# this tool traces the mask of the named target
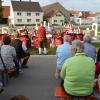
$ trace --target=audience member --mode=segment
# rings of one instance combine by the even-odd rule
[[[59,74],[61,70],[63,64],[65,60],[69,58],[69,56],[70,58],[72,54],[71,51],[70,38],[66,36],[64,36],[63,41],[64,39],[64,43],[60,46],[57,48],[56,53],[56,61],[57,65],[55,75],[56,78],[60,77],[59,76]]]
[[[100,92],[100,48],[99,48],[97,53],[97,57],[96,68],[96,74],[95,72],[96,76],[96,77],[98,81],[99,90]]]
[[[96,61],[96,47],[91,44],[91,36],[90,35],[86,35],[83,37],[84,45],[84,51],[87,55],[88,56],[92,58],[93,58],[94,61]]]
[[[92,58],[91,58],[87,56],[86,55],[84,52],[84,47],[83,43],[79,40],[74,40],[72,43],[72,51],[73,57],[70,58],[66,60],[63,66],[62,65],[62,69],[60,75],[63,80],[64,80],[62,84],[60,85],[64,88],[65,92],[71,95],[76,96],[87,96],[92,94],[93,90],[94,83],[95,69],[95,64]]]
[[[96,77],[97,79],[100,73],[100,62],[99,60],[96,64]]]
[[[14,60],[16,59],[16,53],[15,48],[10,45],[11,41],[11,40],[10,36],[5,36],[3,40],[4,43],[5,44],[1,46],[1,56],[6,67],[6,69],[10,70],[14,68],[15,66],[16,68]]]
[[[43,27],[43,22],[41,22],[40,28],[39,26],[37,33],[38,31],[38,37],[39,49],[38,47],[39,51],[39,54],[42,54],[42,47],[44,49],[43,52],[45,54],[47,54],[47,50],[46,45],[47,45],[46,36],[46,30],[44,26]]]
[[[98,77],[98,81],[99,93],[100,91],[100,73]]]
[[[100,60],[100,49],[99,47],[97,54],[97,62],[99,62]]]
[[[17,32],[15,35],[15,39],[12,44],[15,48],[17,57],[20,61],[22,58],[24,59],[22,63],[22,68],[27,68],[28,66],[27,67],[27,62],[30,56],[30,54],[27,50],[26,46],[25,45],[19,38],[19,34]]]

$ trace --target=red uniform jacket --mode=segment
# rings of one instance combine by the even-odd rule
[[[45,37],[46,37],[46,34],[45,27],[41,26],[38,28],[38,37],[42,37],[40,38]]]

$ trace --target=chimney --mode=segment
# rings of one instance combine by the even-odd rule
[[[21,2],[22,0],[19,1]]]
[[[31,2],[31,0],[28,1]]]

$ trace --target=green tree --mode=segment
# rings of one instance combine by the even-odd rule
[[[3,17],[2,10],[3,10],[2,5],[2,0],[0,0],[0,25],[2,22],[2,15]]]

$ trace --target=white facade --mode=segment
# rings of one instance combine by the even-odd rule
[[[90,25],[93,23],[93,19],[89,18],[81,18],[81,24],[85,25],[83,24]]]
[[[29,25],[35,24],[39,24],[42,20],[43,22],[43,13],[38,12],[18,12],[14,12],[14,24],[29,24],[27,25],[31,24]],[[37,13],[40,15],[38,16],[36,16]],[[18,15],[18,13],[22,14],[20,15]],[[26,15],[29,14],[31,15]]]
[[[11,4],[10,12],[11,10],[9,20],[9,24],[14,25],[32,25],[41,24],[39,23],[43,21],[43,12],[26,12],[22,11],[24,12],[18,11],[13,11],[12,6]]]
[[[95,18],[95,22],[99,24],[100,24],[100,14],[98,14]]]
[[[54,16],[49,19],[49,23],[55,24],[58,25],[63,25],[65,21],[65,18],[63,14],[59,12],[58,13],[54,15]]]
[[[75,22],[76,24],[80,25],[84,24],[83,25],[87,24],[88,25],[93,23],[95,19],[94,17],[81,18],[79,17],[82,16],[82,12],[80,12],[76,14],[73,14],[72,18],[71,16],[71,21]]]
[[[91,18],[74,18],[74,22],[79,25],[89,25],[93,23],[95,21]]]
[[[73,20],[76,24],[81,25],[81,18],[73,18]]]
[[[9,25],[14,25],[14,15],[12,7],[12,5],[10,5],[10,12],[9,21]]]

